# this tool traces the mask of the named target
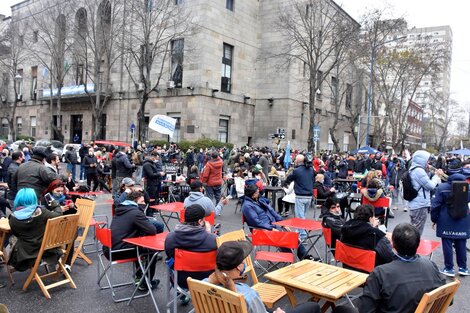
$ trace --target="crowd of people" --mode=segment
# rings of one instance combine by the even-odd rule
[[[318,156],[295,150],[291,153],[283,150],[276,151],[265,148],[256,149],[251,147],[191,149],[184,152],[173,143],[168,150],[163,146],[145,146],[99,147],[92,144],[82,144],[79,152],[70,148],[65,155],[66,169],[60,169],[60,157],[45,147],[24,148],[18,151],[5,151],[2,160],[2,178],[8,191],[5,200],[0,203],[0,217],[8,215],[12,232],[17,240],[4,243],[14,244],[8,263],[19,271],[28,270],[37,255],[47,219],[76,212],[74,200],[67,192],[74,190],[90,191],[103,190],[113,194],[115,213],[111,221],[112,247],[103,249],[105,255],[115,260],[136,257],[136,252],[132,245],[122,241],[126,238],[163,233],[165,225],[156,218],[148,206],[169,201],[167,180],[182,182],[189,187],[189,191],[177,190],[175,199],[184,203],[184,221],[168,234],[165,241],[166,263],[171,274],[176,248],[199,252],[217,250],[216,239],[220,229],[219,225],[210,225],[206,219],[212,214],[218,217],[231,198],[237,198],[247,227],[276,231],[284,230],[274,224],[289,216],[290,208],[295,217],[305,219],[312,205],[312,197],[322,201],[321,217],[323,226],[332,229],[332,249],[337,239],[347,244],[376,252],[375,268],[368,278],[363,294],[358,301],[359,312],[376,312],[379,305],[381,312],[395,312],[397,307],[416,307],[423,293],[445,283],[440,274],[455,277],[453,254],[455,249],[459,275],[468,276],[466,241],[470,236],[469,193],[470,161],[455,156],[433,158],[430,153],[420,150],[407,157],[394,154],[386,155],[380,152],[368,155],[338,154],[324,153]],[[255,291],[245,284],[234,283],[233,279],[243,274],[243,259],[252,251],[249,242],[224,244],[218,249],[216,270],[195,275],[191,273],[182,274],[174,284],[187,289],[186,276],[196,277],[244,294],[250,312],[267,312]],[[346,210],[352,210],[346,196],[350,192],[357,192],[372,203],[385,196],[392,197],[393,209],[409,210],[410,222],[396,226],[392,233],[387,231],[378,217],[388,213],[388,219],[394,215],[385,209],[366,204],[356,207],[352,219],[346,220]],[[434,263],[417,255],[416,251],[429,214],[437,235],[442,238],[445,268],[438,270]],[[297,229],[299,236],[297,259],[319,260],[307,253],[307,232]],[[284,194],[275,204],[267,198],[266,186],[282,186]],[[308,303],[289,312],[319,312],[318,304]],[[150,289],[158,286],[160,281],[154,278],[158,258],[151,265],[148,257],[151,282]],[[466,195],[458,194],[456,182],[467,182]],[[49,263],[57,263],[61,255],[61,251],[51,251]],[[423,278],[407,288],[407,276]],[[403,188],[414,189],[414,197],[403,196]],[[335,312],[350,312],[351,308],[338,307]],[[191,300],[183,295],[180,301],[184,306]],[[142,279],[142,273],[137,271],[135,275],[136,283]],[[167,164],[176,164],[171,173],[167,169]],[[140,289],[148,288],[146,284],[139,284]],[[70,259],[64,262],[70,270]]]

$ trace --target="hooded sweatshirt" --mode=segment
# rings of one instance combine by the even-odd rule
[[[211,160],[207,162],[205,166],[201,175],[201,182],[205,183],[206,185],[211,187],[220,186],[223,184],[222,174],[223,168],[223,163],[222,158],[218,157],[216,158]]]
[[[184,207],[186,208],[191,205],[195,204],[199,204],[200,205],[204,208],[206,217],[210,215],[212,213],[210,212],[215,212],[215,216],[219,216],[223,207],[222,203],[220,202],[215,206],[210,198],[206,197],[203,193],[199,192],[195,192],[191,191],[188,196],[184,201]]]
[[[430,207],[431,203],[431,199],[430,192],[435,189],[439,181],[439,177],[436,174],[431,180],[428,174],[425,170],[428,161],[430,156],[429,152],[422,150],[418,150],[413,154],[412,159],[412,164],[410,168],[410,175],[413,187],[416,190],[418,190],[418,195],[413,200],[409,201],[409,206],[410,210],[421,209],[419,208]]]

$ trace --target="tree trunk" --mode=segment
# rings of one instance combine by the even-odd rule
[[[315,79],[316,71],[313,75],[311,70],[310,69],[309,100],[309,108],[310,122],[307,141],[308,141],[308,151],[311,152],[315,151],[315,143],[313,139],[314,137],[314,132],[313,128],[316,124],[315,117],[316,113],[315,106],[315,100],[316,95],[315,84]]]
[[[145,123],[145,107],[148,100],[148,95],[144,92],[141,98],[141,101],[138,113],[137,112],[138,124],[138,137],[134,139],[138,141],[143,141],[145,138],[145,128],[146,130]]]

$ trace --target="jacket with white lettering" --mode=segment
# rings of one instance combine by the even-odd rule
[[[447,200],[451,192],[452,181],[465,181],[465,176],[458,174],[453,174],[448,177],[448,182],[440,184],[437,189],[435,194],[431,200],[431,221],[437,225],[436,232],[436,236],[443,238],[460,239],[470,238],[470,233],[469,229],[470,223],[470,213],[465,218],[455,219],[449,215],[447,205]],[[470,191],[468,197],[470,203]]]

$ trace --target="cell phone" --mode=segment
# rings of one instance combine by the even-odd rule
[[[45,199],[47,204],[50,205],[52,203],[53,199],[50,193],[46,193],[44,196]]]
[[[72,200],[68,199],[67,201],[66,199],[65,205],[68,206],[73,202]]]

